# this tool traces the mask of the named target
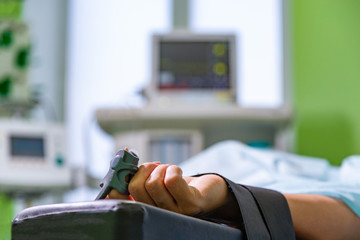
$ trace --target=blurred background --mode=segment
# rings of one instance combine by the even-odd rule
[[[333,165],[340,165],[342,160],[349,155],[360,154],[360,113],[358,109],[360,84],[360,2],[356,0],[139,0],[132,1],[118,0],[0,0],[0,239],[10,239],[11,221],[20,210],[33,205],[71,201],[93,200],[98,191],[97,184],[106,173],[111,159],[119,148],[131,147],[140,155],[141,161],[159,160],[165,163],[179,163],[217,142],[232,138],[258,148],[269,148],[327,159]]]

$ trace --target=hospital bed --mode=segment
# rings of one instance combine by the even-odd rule
[[[49,240],[53,239],[70,240],[144,240],[157,240],[161,239],[182,240],[204,240],[202,239],[215,240],[223,239],[232,240],[244,239],[240,230],[172,212],[137,202],[118,200],[100,200],[91,202],[69,203],[47,205],[32,207],[24,210],[17,215],[13,221],[12,228],[12,240]]]

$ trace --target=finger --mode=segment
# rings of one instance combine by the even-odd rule
[[[131,200],[130,196],[128,195],[122,194],[116,190],[114,189],[112,189],[108,195],[107,197],[110,199],[116,199],[127,200]]]
[[[175,200],[178,208],[181,213],[189,215],[198,213],[200,210],[198,206],[198,203],[200,199],[197,189],[188,185],[182,175],[182,170],[178,167],[174,165],[169,167],[168,166],[164,180],[165,186],[169,192]]]
[[[159,164],[157,163],[145,163],[141,165],[136,173],[132,178],[129,184],[129,185],[128,189],[131,195],[135,200],[155,206],[157,205],[155,203],[147,192],[145,188],[145,183],[148,178],[152,172]]]
[[[177,208],[176,203],[174,199],[170,193],[169,193],[164,184],[164,178],[166,173],[166,169],[170,166],[168,165],[158,165],[153,171],[150,175],[145,184],[145,186],[146,190],[151,197],[152,199],[158,207],[173,211],[177,211]]]
[[[186,201],[188,199],[190,192],[189,187],[187,183],[183,177],[181,168],[178,167],[174,165],[168,167],[166,173],[166,175],[164,179],[165,185],[167,189],[175,199],[178,202]]]

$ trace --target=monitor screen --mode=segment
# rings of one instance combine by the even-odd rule
[[[44,158],[45,154],[44,145],[44,139],[41,137],[31,137],[15,136],[11,136],[10,141],[10,148],[11,156],[18,157],[31,157]]]
[[[236,102],[236,43],[236,37],[232,34],[197,34],[180,32],[182,33],[176,33],[153,35],[152,64],[152,77],[151,82],[145,91],[151,106],[168,106],[178,104],[182,105],[205,104],[209,105],[214,104],[232,104]]]
[[[229,89],[231,84],[230,77],[229,42],[225,41],[161,41],[159,45],[159,75],[158,88],[161,90],[168,90],[181,89],[185,90],[192,89],[215,89],[224,90]]]

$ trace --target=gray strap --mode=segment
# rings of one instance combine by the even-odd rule
[[[236,184],[229,180],[224,178],[233,192],[238,202],[242,217],[245,234],[248,240],[267,240],[271,239],[266,225],[262,217],[262,213],[259,210],[257,203],[249,190],[241,185]]]
[[[251,192],[257,203],[262,214],[269,231],[271,239],[282,240],[280,239],[289,240],[296,239],[292,221],[289,209],[288,204],[284,196],[278,192],[266,189],[249,186],[244,186]]]

